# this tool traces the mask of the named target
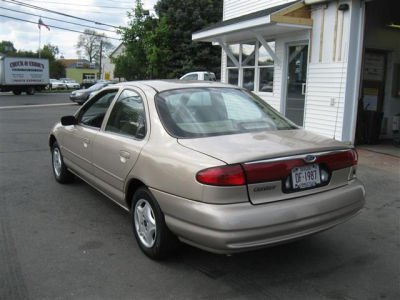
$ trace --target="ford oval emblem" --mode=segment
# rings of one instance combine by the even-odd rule
[[[305,162],[307,163],[311,163],[315,162],[317,157],[314,155],[307,155],[304,159]]]

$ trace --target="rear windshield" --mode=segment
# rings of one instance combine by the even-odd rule
[[[163,124],[167,131],[172,135],[179,138],[188,138],[203,137],[250,132],[263,131],[285,130],[298,128],[293,123],[283,117],[275,110],[258,97],[245,91],[233,88],[190,88],[162,92],[156,95],[156,104],[158,113]]]

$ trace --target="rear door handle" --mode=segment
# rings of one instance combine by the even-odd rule
[[[90,143],[90,140],[88,138],[84,138],[82,139],[83,145],[86,149]]]
[[[124,163],[131,157],[129,152],[122,150],[120,150],[120,160],[123,164]]]

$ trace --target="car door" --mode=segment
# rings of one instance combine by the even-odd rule
[[[141,151],[148,139],[149,127],[148,116],[145,103],[145,96],[141,91],[128,88],[122,91],[115,102],[109,114],[108,119],[94,141],[93,161],[94,173],[97,179],[101,181],[100,189],[114,199],[122,204],[124,200],[123,195],[125,178],[134,166]]]
[[[97,134],[100,130],[104,118],[111,103],[118,91],[118,89],[110,89],[104,91],[97,95],[80,110],[77,115],[77,125],[69,126],[65,128],[62,145],[61,145],[64,157],[68,166],[69,166],[80,175],[87,178],[93,175],[92,164],[92,155],[93,143]]]

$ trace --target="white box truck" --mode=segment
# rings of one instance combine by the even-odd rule
[[[4,92],[11,91],[16,95],[26,92],[28,95],[32,95],[37,91],[44,89],[49,83],[49,63],[48,59],[31,58],[23,57],[0,57],[0,91]]]

